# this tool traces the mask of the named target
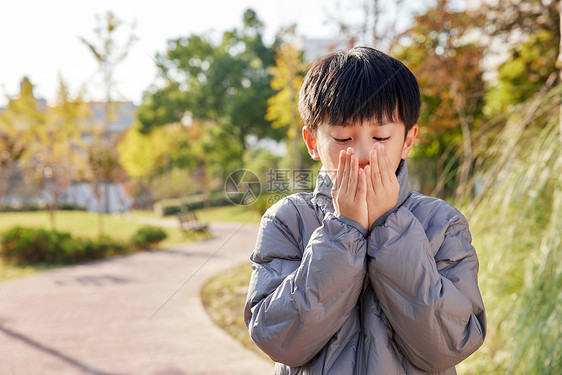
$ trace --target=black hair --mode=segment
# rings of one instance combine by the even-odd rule
[[[318,60],[308,71],[300,91],[299,110],[304,123],[314,131],[319,124],[327,121],[329,125],[340,125],[344,126],[354,123],[375,120],[379,123],[398,120],[404,124],[406,134],[418,120],[421,102],[417,80],[410,70],[401,62],[375,49],[367,47],[357,47],[345,52],[332,53]]]

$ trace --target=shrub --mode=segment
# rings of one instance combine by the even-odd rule
[[[2,237],[1,243],[2,247],[2,255],[5,260],[18,264],[29,263],[59,263],[59,259],[61,255],[61,244],[71,238],[70,234],[40,229],[35,229],[19,227],[14,227],[6,232]]]
[[[134,246],[140,249],[149,249],[163,240],[167,238],[167,234],[162,228],[150,226],[143,226],[132,236],[131,241]]]
[[[211,195],[210,199],[203,194],[197,194],[184,198],[160,200],[154,204],[154,211],[160,216],[167,216],[176,214],[183,211],[195,210],[207,207],[214,207],[230,205],[231,203],[223,192],[218,192]]]
[[[7,261],[16,264],[46,263],[51,264],[71,264],[105,258],[111,256],[125,253],[129,250],[126,245],[108,238],[95,240],[84,238],[72,238],[69,233],[34,228],[14,227],[3,234],[0,240],[0,255]]]

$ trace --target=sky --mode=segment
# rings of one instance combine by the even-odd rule
[[[156,1],[104,0],[87,1],[65,0],[17,0],[3,3],[0,12],[0,106],[5,106],[9,97],[17,96],[21,79],[27,75],[35,88],[35,97],[46,98],[50,105],[54,102],[60,75],[70,88],[71,95],[75,96],[84,84],[86,89],[85,100],[103,100],[102,86],[95,59],[78,37],[91,41],[95,40],[96,15],[104,16],[109,10],[124,22],[120,32],[124,39],[131,23],[136,22],[135,33],[139,39],[132,47],[127,58],[116,67],[115,76],[121,98],[140,104],[143,91],[147,90],[155,80],[157,73],[153,58],[157,52],[165,53],[167,40],[192,34],[210,33],[218,37],[224,31],[241,25],[243,11],[248,8],[254,9],[265,24],[265,37],[267,42],[271,42],[275,33],[282,27],[297,22],[297,33],[312,38],[328,38],[336,35],[335,27],[325,22],[334,13],[333,6],[336,1],[310,0],[287,0],[281,1],[261,0],[160,0]]]

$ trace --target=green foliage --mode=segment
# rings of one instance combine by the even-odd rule
[[[99,259],[127,252],[127,248],[124,244],[105,238],[94,240],[86,238],[72,238],[69,233],[60,232],[38,228],[27,228],[17,226],[4,233],[1,238],[1,255],[4,260],[16,264],[31,264],[35,263],[58,264],[71,264]]]
[[[146,135],[141,133],[136,126],[131,127],[127,132],[124,139],[118,144],[119,156],[119,161],[129,176],[136,178],[141,178],[154,176],[162,173],[167,170],[174,168],[193,168],[196,164],[196,160],[191,143],[193,139],[193,132],[178,124],[171,124],[156,129],[151,133]]]
[[[475,12],[475,16],[472,21],[476,27],[483,29],[487,35],[491,35],[502,38],[507,42],[523,37],[523,39],[529,36],[539,33],[544,30],[556,31],[560,26],[559,1],[529,0],[503,0],[501,1],[490,1],[482,2]]]
[[[154,211],[160,216],[165,216],[174,215],[180,212],[188,210],[195,210],[207,207],[217,207],[232,204],[222,192],[212,194],[209,199],[209,197],[203,194],[195,194],[188,197],[177,199],[167,199],[159,201],[154,204]]]
[[[149,134],[153,128],[162,125],[176,123],[182,119],[186,110],[190,105],[189,100],[189,96],[184,93],[173,81],[167,80],[168,85],[162,88],[153,87],[144,93],[142,102],[137,111],[136,117],[140,124],[138,130],[143,134]],[[162,65],[161,69],[163,74],[167,74],[165,69]]]
[[[138,229],[136,233],[132,236],[131,241],[138,249],[149,249],[153,247],[159,243],[167,238],[167,233],[161,228],[147,225],[142,227]]]
[[[217,186],[211,186],[208,179],[217,178],[222,182],[231,173],[236,170],[242,168],[241,163],[244,151],[242,144],[238,142],[228,130],[216,125],[206,124],[203,129],[201,135],[194,144],[198,157],[198,161],[201,169],[205,171],[201,189],[208,192],[209,188],[217,188]]]
[[[46,121],[45,112],[33,95],[33,84],[26,76],[22,80],[18,97],[9,101],[6,109],[0,113],[0,153],[1,151],[0,165],[2,168],[11,166],[16,162],[33,152],[31,149],[32,142],[36,141],[41,138],[36,133],[40,131],[44,126]]]
[[[499,68],[497,82],[486,94],[486,100],[487,104],[484,110],[488,116],[500,114],[508,109],[511,105],[520,103],[533,97],[546,82],[550,74],[556,74],[555,62],[557,58],[560,36],[556,31],[543,29],[530,36],[524,42],[513,47],[507,60]]]
[[[230,222],[249,223],[247,222],[258,224],[260,221],[261,216],[252,211],[250,207],[238,205],[229,205],[231,206],[212,207],[197,211],[198,220],[204,223],[223,222]],[[211,228],[212,230],[212,223]]]
[[[173,168],[153,177],[150,181],[151,196],[155,200],[171,199],[183,197],[187,195],[194,194],[197,192],[197,187],[193,178],[188,170],[177,168]]]
[[[302,126],[302,120],[299,115],[297,110],[298,104],[298,94],[304,78],[308,65],[303,62],[303,52],[297,49],[294,40],[294,28],[287,31],[288,40],[280,43],[275,52],[275,66],[271,68],[272,78],[270,82],[271,86],[277,93],[268,99],[268,107],[266,118],[272,122],[272,126],[276,128],[283,127],[289,127],[287,136],[291,139],[298,135],[293,128],[297,125]]]
[[[200,192],[208,194],[219,187],[221,181],[234,170],[241,168],[242,148],[229,134],[212,122],[202,122],[194,119],[190,126],[183,126],[179,124],[170,124],[157,127],[148,134],[144,134],[134,127],[128,130],[125,137],[118,145],[119,153],[119,159],[127,173],[138,181],[149,186],[155,199],[161,199],[172,198]]]
[[[243,168],[247,169],[254,173],[259,179],[262,185],[262,190],[264,190],[264,184],[266,184],[268,171],[271,169],[275,169],[279,167],[282,160],[282,157],[275,155],[269,151],[264,149],[249,149],[244,153],[243,162]]]
[[[261,137],[267,135],[276,136],[264,118],[267,106],[267,99],[274,94],[269,86],[270,74],[268,70],[273,64],[273,49],[265,45],[262,38],[263,25],[254,11],[249,9],[243,14],[244,26],[224,33],[219,45],[206,35],[192,35],[169,41],[165,56],[157,56],[158,66],[166,83],[165,87],[154,87],[146,94],[138,114],[141,132],[148,133],[157,126],[180,121],[186,112],[190,111],[194,118],[215,122],[244,148],[246,136],[252,134]]]
[[[562,372],[562,274],[562,245],[560,236],[562,225],[562,153],[559,147],[562,139],[559,119],[561,86],[512,108],[501,131],[478,157],[482,162],[478,179],[481,192],[467,209],[480,261],[480,286],[486,307],[488,322],[488,334],[483,347],[462,365],[463,373],[470,374],[492,373],[497,374],[557,374]]]
[[[483,94],[484,86],[482,66],[484,51],[471,37],[472,25],[466,12],[452,10],[448,0],[439,0],[436,5],[415,18],[413,25],[406,33],[401,44],[395,51],[395,57],[404,62],[416,76],[419,82],[422,104],[419,121],[420,127],[419,137],[420,147],[415,147],[411,158],[421,166],[418,177],[423,192],[445,198],[460,195],[469,179],[472,160],[472,147],[476,141],[471,134],[478,128],[482,118]]]
[[[267,112],[265,116],[266,120],[272,121],[273,128],[286,128],[288,152],[288,159],[290,159],[290,167],[296,169],[302,168],[302,158],[299,147],[301,140],[301,130],[304,124],[298,110],[299,91],[304,79],[304,75],[308,66],[303,60],[303,53],[296,48],[294,44],[294,27],[288,29],[285,34],[286,41],[282,42],[276,50],[275,61],[276,65],[271,70],[273,77],[270,83],[272,88],[278,92],[267,100],[268,105]]]
[[[72,237],[69,233],[39,228],[32,228],[17,226],[6,231],[0,238],[0,257],[6,262],[17,265],[40,264],[58,265],[80,263],[128,253],[134,250],[150,249],[168,237],[167,233],[161,228],[149,226],[141,226],[132,236],[129,243],[118,241],[105,237],[95,239],[80,237]]]

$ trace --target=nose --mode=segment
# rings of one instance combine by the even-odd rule
[[[357,156],[358,160],[359,168],[363,168],[370,164],[369,163],[369,153],[372,148],[373,147],[372,142],[358,142],[355,146],[355,155]]]

